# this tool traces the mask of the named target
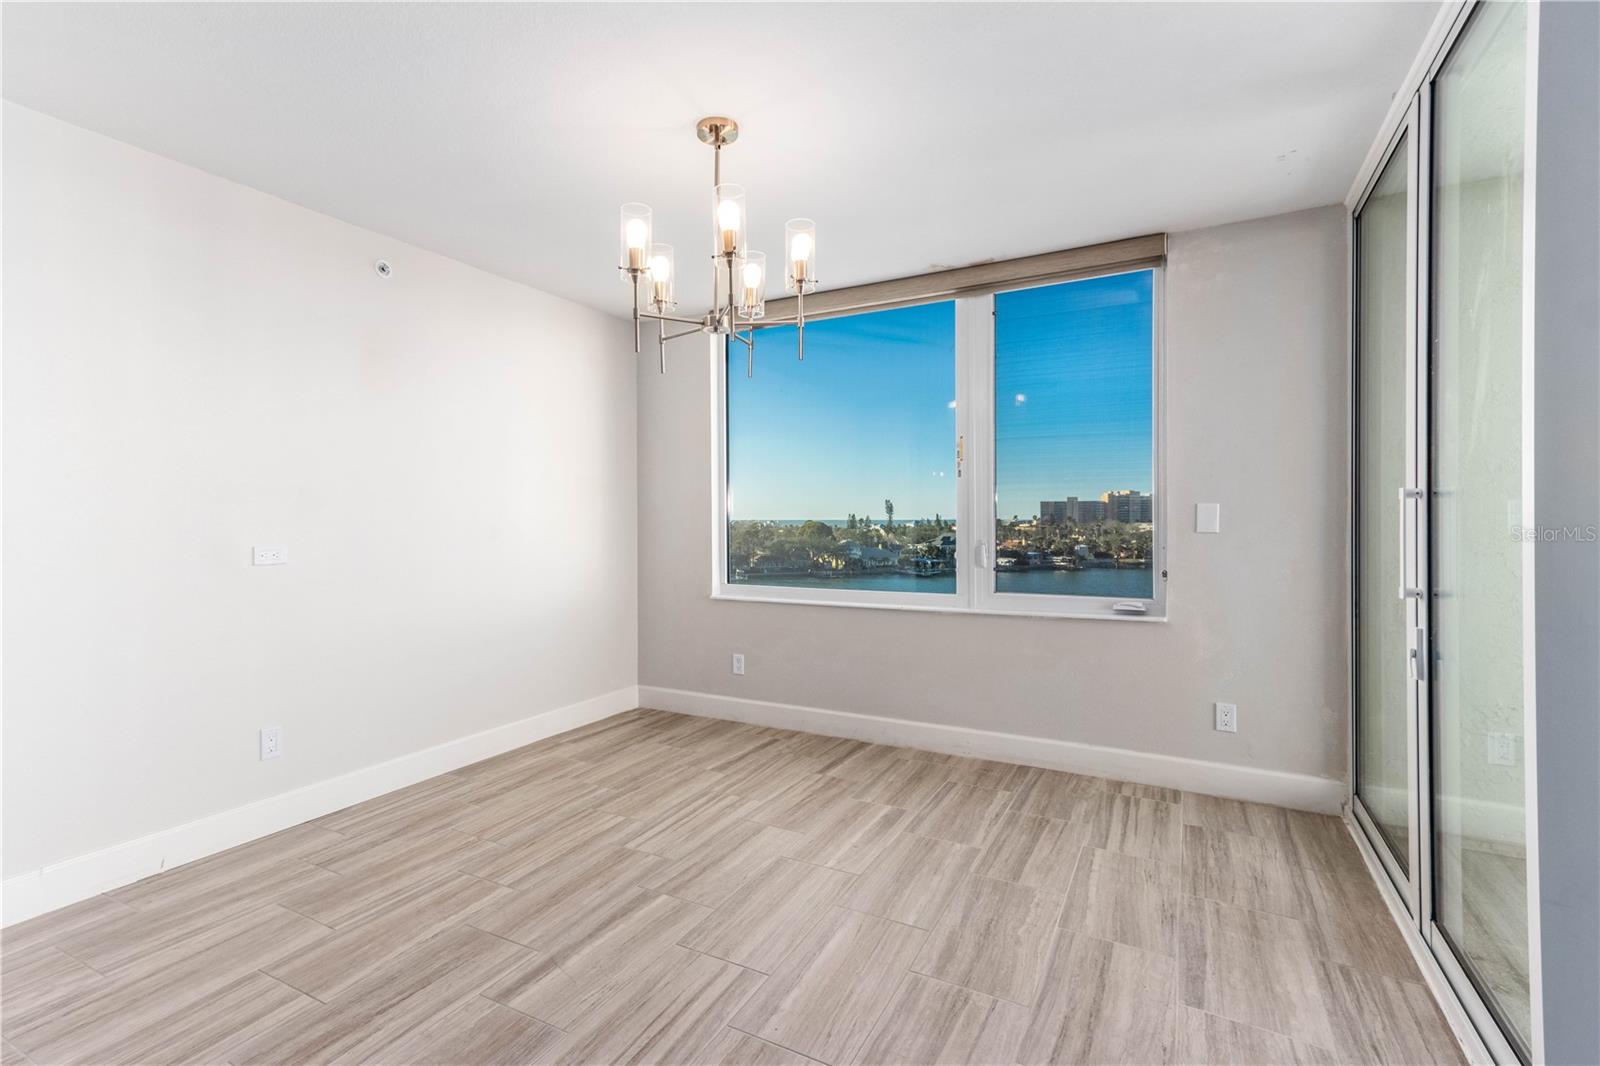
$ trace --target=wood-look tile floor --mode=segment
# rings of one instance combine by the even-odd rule
[[[1341,824],[1329,817],[1039,769],[642,710],[627,713],[395,792],[3,931],[3,1063],[595,1063],[906,1064],[1459,1062],[1457,1047]]]

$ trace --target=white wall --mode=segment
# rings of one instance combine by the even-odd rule
[[[637,679],[635,375],[628,332],[620,321],[9,104],[4,107],[4,635],[4,875],[8,877],[548,710],[632,687]],[[283,726],[284,756],[258,762],[257,727]],[[252,544],[287,545],[289,566],[251,568]],[[372,271],[380,256],[395,266],[387,281]]]
[[[1347,450],[1346,255],[1343,210],[1330,207],[1171,237],[1166,289],[1168,502],[1175,521],[1169,532],[1169,622],[1006,618],[710,600],[710,363],[698,342],[680,342],[661,377],[652,352],[640,359],[640,680],[648,699],[651,686],[1120,748],[1331,779],[1345,775],[1347,686]],[[1193,534],[1194,503],[1221,502],[1222,535]],[[1237,736],[1213,732],[1211,700],[1237,702],[1241,718]],[[737,650],[747,656],[748,674],[732,677],[728,657]]]

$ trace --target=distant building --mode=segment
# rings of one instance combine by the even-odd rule
[[[1151,495],[1133,490],[1113,490],[1101,496],[1106,520],[1121,523],[1151,523],[1153,511]]]
[[[1057,501],[1041,501],[1039,505],[1039,522],[1046,525],[1075,524],[1094,524],[1105,520],[1107,515],[1105,503],[1099,500],[1081,500],[1076,497],[1069,497],[1065,500]]]

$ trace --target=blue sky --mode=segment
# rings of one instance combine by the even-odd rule
[[[731,515],[736,518],[841,518],[850,513],[881,519],[885,497],[894,500],[897,519],[956,514],[954,304],[947,302],[815,322],[807,326],[805,361],[796,361],[793,328],[769,329],[758,333],[755,378],[746,379],[744,346],[734,344],[728,367]],[[999,514],[1032,516],[1042,499],[1094,498],[1115,487],[1149,491],[1151,476],[1151,273],[1141,272],[1000,294],[996,298],[996,378],[997,492]]]

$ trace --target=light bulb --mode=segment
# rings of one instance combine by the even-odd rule
[[[737,250],[740,225],[740,205],[736,200],[726,199],[719,202],[717,209],[717,219],[722,238],[722,252],[727,253]]]
[[[743,272],[744,284],[749,289],[755,289],[761,285],[763,272],[760,264],[754,263],[747,263],[744,267]]]
[[[632,218],[626,223],[625,238],[629,250],[637,249],[642,250],[647,242],[648,234],[648,226],[643,218]]]
[[[800,231],[793,233],[790,244],[791,274],[794,282],[802,284],[809,280],[809,262],[814,246],[812,235],[808,232]]]
[[[649,271],[652,281],[659,283],[666,282],[671,277],[672,264],[670,259],[665,256],[659,255],[651,258],[649,265]]]

